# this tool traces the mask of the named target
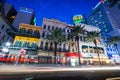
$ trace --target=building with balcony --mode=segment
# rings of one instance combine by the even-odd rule
[[[25,56],[28,56],[37,55],[37,50],[40,46],[40,40],[41,42],[40,35],[42,29],[38,26],[32,25],[21,23],[20,25],[19,23],[19,28],[17,33],[16,31],[16,35],[14,39],[13,45],[14,46],[10,47],[10,54],[14,56],[18,55],[19,53],[20,55],[20,51],[23,49],[26,51]]]
[[[50,42],[49,41],[45,39],[47,34],[54,29],[61,29],[63,33],[67,34],[66,35],[70,33],[71,32],[71,28],[75,27],[73,25],[69,25],[63,22],[58,21],[60,20],[52,19],[48,19],[44,18],[43,21],[42,28],[41,41],[40,48],[38,52],[39,57],[40,56],[44,56],[48,57],[46,56],[54,57],[54,43]],[[85,61],[98,61],[97,51],[96,50],[95,45],[91,42],[89,42],[85,39],[88,39],[85,37],[87,37],[86,35],[81,35],[80,38],[79,42],[80,41],[79,45],[80,47],[80,51],[82,63]],[[75,56],[76,55],[78,57],[77,55],[78,53],[78,49],[76,39],[77,38],[73,37],[71,42],[69,42],[69,39],[67,42],[59,43],[57,47],[57,57],[64,57],[65,55],[70,56],[69,54],[73,54],[73,52]],[[98,44],[98,48],[101,60],[102,61],[106,62],[108,61],[109,63],[109,60],[107,56],[106,49],[103,43],[102,42]],[[100,29],[94,26],[83,24],[79,23],[78,25],[85,26],[85,29],[88,31],[100,31]],[[70,58],[66,58],[69,60],[71,57],[72,59],[72,55]],[[76,63],[78,60],[78,58],[77,59],[76,57]],[[68,40],[67,36],[66,37]]]

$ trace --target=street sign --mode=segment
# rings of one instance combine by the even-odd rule
[[[25,49],[21,49],[20,51],[20,55],[25,55],[26,54],[26,50]]]

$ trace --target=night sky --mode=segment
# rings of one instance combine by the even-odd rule
[[[61,21],[65,22],[69,24],[72,24],[72,19],[73,15],[84,14],[86,14],[88,17],[88,15],[90,12],[92,7],[93,7],[100,1],[98,0],[6,0],[7,3],[13,4],[16,10],[18,11],[20,7],[24,7],[33,9],[35,11],[35,15],[37,20],[37,25],[40,26],[41,26],[42,22],[42,20],[44,17],[48,18],[52,18],[59,19]]]

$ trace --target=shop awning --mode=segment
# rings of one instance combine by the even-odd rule
[[[78,57],[78,53],[67,53],[66,56],[69,57]],[[80,58],[82,58],[82,54],[80,52]]]
[[[78,57],[78,53],[74,52],[73,53],[69,52],[59,52],[59,54],[64,54],[68,57]],[[80,58],[82,58],[82,54],[80,52]]]

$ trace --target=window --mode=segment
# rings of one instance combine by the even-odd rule
[[[18,30],[20,31],[18,32],[22,33],[26,33],[26,29],[24,28],[22,28]]]
[[[34,33],[33,32],[33,30],[32,29],[28,29],[27,33],[30,34]]]
[[[48,30],[50,30],[50,26],[48,26]]]
[[[80,36],[80,41],[82,41],[82,36]]]
[[[66,51],[66,44],[63,44],[63,51]]]
[[[32,41],[31,47],[37,49],[37,43],[33,42]]]
[[[55,28],[58,29],[58,27]]]
[[[27,43],[28,42],[24,41],[22,47],[27,47]]]
[[[40,49],[43,49],[43,42],[41,41]]]
[[[3,41],[5,37],[5,34],[2,38]]]
[[[50,48],[51,52],[53,48],[53,44],[51,43],[50,43]]]
[[[52,30],[54,30],[54,26],[52,26]]]
[[[82,48],[82,52],[86,53],[87,51],[88,53],[88,46],[83,45]]]
[[[40,37],[39,31],[37,30],[34,31],[34,36],[39,37]]]
[[[10,29],[6,29],[6,32],[10,31],[8,30]]]
[[[65,32],[65,28],[63,28],[63,32]]]
[[[45,47],[46,50],[48,50],[48,42],[46,42]]]
[[[89,47],[90,53],[94,53],[94,52],[92,47]]]
[[[44,39],[45,35],[45,32],[43,31],[42,36]]]
[[[67,33],[69,33],[69,29],[67,29]]]
[[[4,29],[4,25],[2,25],[1,29]]]
[[[46,25],[44,25],[43,29],[46,29]]]

